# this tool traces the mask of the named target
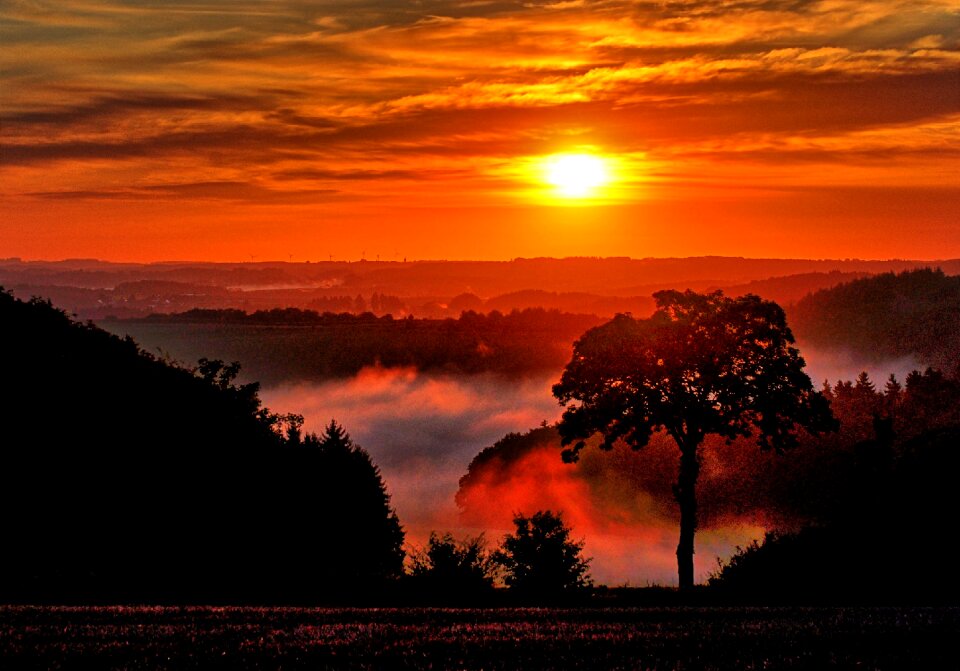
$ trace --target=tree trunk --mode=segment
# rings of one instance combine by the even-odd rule
[[[678,564],[678,577],[681,590],[691,589],[694,584],[694,538],[697,525],[697,509],[695,489],[699,473],[698,444],[685,446],[680,445],[681,453],[678,481],[674,489],[674,496],[680,507],[680,537],[676,552]]]

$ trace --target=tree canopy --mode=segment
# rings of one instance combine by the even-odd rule
[[[698,448],[707,434],[716,434],[730,440],[753,435],[761,448],[781,451],[796,445],[798,425],[814,432],[835,428],[828,402],[812,386],[781,307],[752,295],[732,299],[719,292],[704,294],[663,290],[654,295],[658,308],[650,319],[638,320],[628,315],[617,315],[612,321],[588,331],[575,343],[573,356],[552,392],[566,406],[559,427],[564,446],[564,460],[575,461],[587,438],[598,432],[604,436],[600,448],[610,450],[620,439],[636,450],[646,445],[655,431],[664,431],[674,439],[681,453],[679,474],[674,494],[681,508],[681,538],[677,553],[681,587],[693,585],[693,537],[696,526],[696,484],[700,467]]]

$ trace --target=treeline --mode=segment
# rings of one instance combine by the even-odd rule
[[[789,312],[791,326],[800,342],[835,349],[845,349],[864,361],[881,361],[910,356],[918,356],[921,362],[951,372],[960,360],[960,276],[946,276],[942,270],[926,268],[898,273],[887,273],[855,281],[812,293],[799,301]]]
[[[509,376],[559,369],[569,359],[571,343],[584,331],[601,321],[592,315],[574,315],[551,310],[529,309],[506,314],[465,312],[457,319],[394,319],[389,316],[321,313],[291,308],[248,313],[237,310],[194,310],[174,315],[157,315],[146,320],[105,323],[113,331],[132,335],[147,348],[160,348],[178,360],[195,360],[206,352],[216,352],[222,359],[243,361],[250,376],[267,383],[351,376],[367,366],[412,367],[427,371],[467,374],[490,372]]]
[[[455,297],[447,308],[461,310],[459,318],[431,319],[382,315],[361,311],[393,299],[378,293],[368,301],[361,296],[333,298],[341,312],[280,308],[249,312],[238,309],[194,309],[172,314],[156,314],[144,319],[105,321],[102,325],[118,334],[130,334],[148,350],[160,349],[176,360],[194,361],[211,353],[224,360],[242,360],[250,377],[269,384],[350,376],[367,366],[412,366],[423,370],[466,374],[490,372],[513,376],[560,370],[568,362],[573,342],[588,329],[603,321],[599,316],[539,308],[483,313],[500,299],[485,301],[470,293]],[[950,373],[960,359],[960,276],[948,276],[938,270],[925,269],[865,278],[812,293],[788,309],[789,321],[802,346],[845,351],[865,362],[881,362],[909,356]],[[549,299],[547,292],[522,292],[511,296],[525,305]]]
[[[390,314],[379,316],[370,311],[350,312],[355,303],[365,307],[366,303],[360,295],[355,299],[345,297],[331,297],[331,301],[349,303],[348,307],[340,312],[308,310],[293,307],[258,310],[251,312],[230,308],[215,309],[195,308],[182,312],[167,314],[153,314],[144,318],[130,321],[140,321],[148,323],[203,324],[262,325],[282,326],[301,325],[332,326],[353,326],[362,324],[391,323],[396,320]]]
[[[369,311],[375,314],[400,316],[408,311],[408,305],[399,297],[376,292],[372,292],[368,301],[361,293],[352,298],[348,295],[336,296],[319,296],[311,299],[308,304],[311,310],[322,312],[353,312],[357,314],[362,314]]]

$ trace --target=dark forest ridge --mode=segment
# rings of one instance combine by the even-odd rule
[[[104,328],[115,333],[133,336],[149,348],[157,348],[179,360],[194,361],[208,351],[249,365],[245,373],[266,384],[348,377],[369,366],[402,367],[411,366],[421,370],[459,374],[492,373],[515,376],[557,370],[569,359],[571,344],[581,333],[601,322],[597,316],[570,314],[540,309],[529,309],[504,315],[465,313],[457,319],[394,319],[388,316],[318,313],[290,308],[248,314],[235,310],[197,310],[128,321],[103,321]]]
[[[78,323],[43,301],[21,302],[0,289],[0,367],[5,373],[0,398],[0,528],[4,528],[4,551],[0,556],[0,603],[20,602],[293,601],[344,591],[354,596],[375,589],[402,572],[404,532],[390,505],[385,485],[370,456],[333,422],[321,438],[300,431],[297,416],[275,414],[261,404],[257,384],[234,385],[237,366],[204,359],[193,369],[171,365],[141,350],[133,340],[115,337],[93,325]],[[316,511],[338,511],[319,522]]]

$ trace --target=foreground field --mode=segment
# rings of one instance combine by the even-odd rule
[[[793,669],[854,668],[879,669],[956,669],[955,637],[960,630],[960,608],[686,608],[608,609],[353,609],[165,607],[14,607],[0,607],[0,667],[23,669],[101,668],[106,669],[571,669]]]

